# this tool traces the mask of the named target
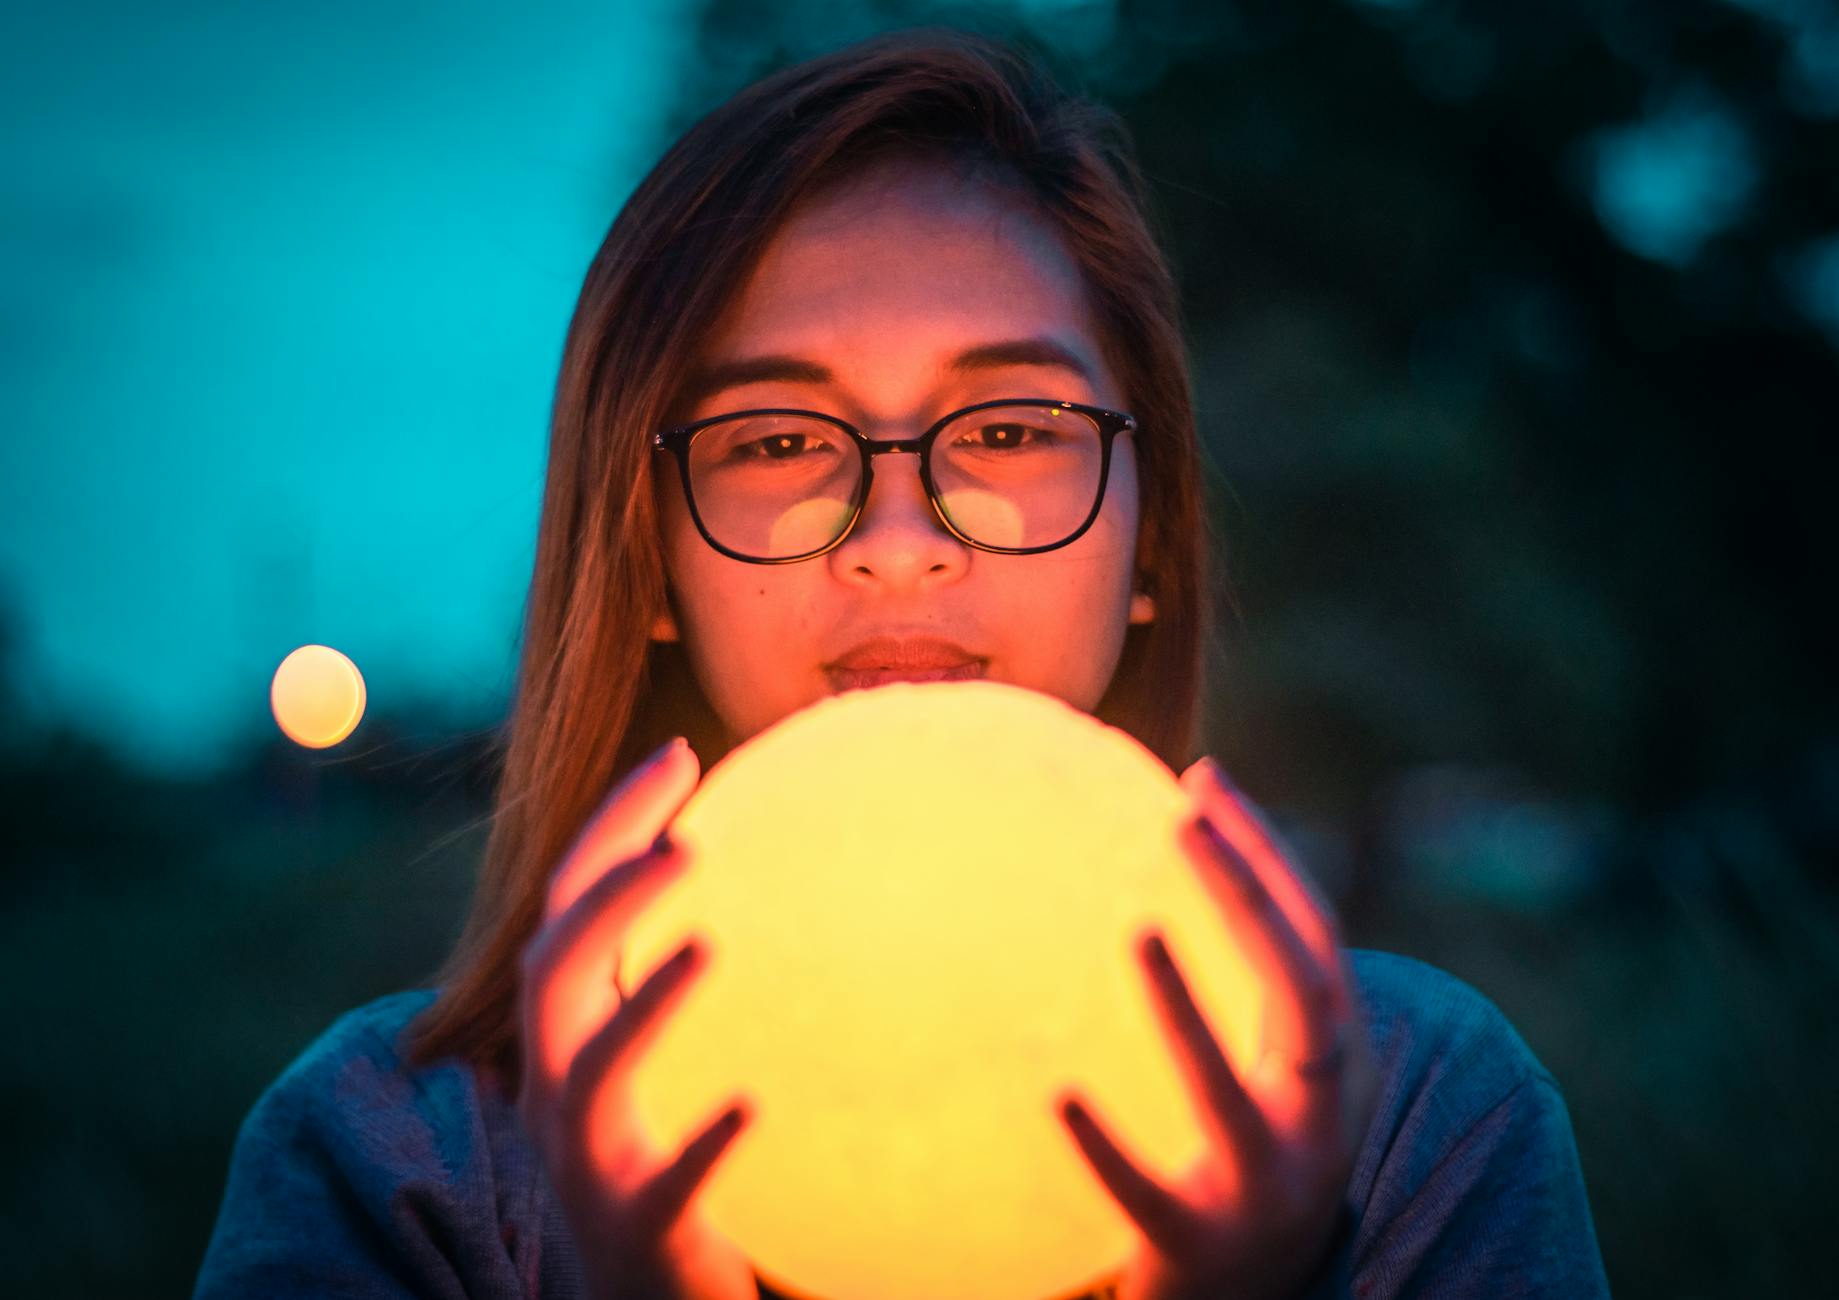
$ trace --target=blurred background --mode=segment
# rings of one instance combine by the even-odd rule
[[[0,16],[0,819],[0,975],[7,979],[0,1252],[9,1295],[186,1295],[214,1220],[235,1128],[260,1092],[341,1011],[427,979],[457,932],[479,857],[534,539],[551,383],[579,280],[613,213],[676,129],[762,71],[878,30],[938,21],[1028,40],[1133,125],[1182,283],[1224,550],[1240,611],[1219,644],[1207,745],[1288,831],[1340,906],[1349,940],[1442,965],[1493,998],[1566,1088],[1610,1281],[1623,1298],[1824,1292],[1823,1232],[1839,1197],[1831,1076],[1839,1058],[1839,752],[1828,447],[1839,422],[1839,10],[1825,0],[1041,0],[961,6],[888,2],[427,5],[339,0],[312,5],[68,3]],[[312,641],[341,648],[368,677],[370,711],[349,741],[319,753],[292,746],[268,716],[268,680],[287,651]]]

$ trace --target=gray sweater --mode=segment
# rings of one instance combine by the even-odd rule
[[[569,1229],[509,1100],[457,1062],[409,1071],[394,1046],[399,1033],[435,996],[427,990],[389,995],[342,1016],[265,1091],[242,1124],[232,1155],[225,1195],[197,1282],[195,1299],[328,1296],[375,1298],[537,1297],[570,1300],[585,1294]],[[1419,961],[1380,952],[1349,950],[1382,1082],[1378,1108],[1351,1176],[1342,1231],[1309,1297],[1606,1297],[1607,1288],[1567,1112],[1557,1085],[1496,1007],[1466,984]]]

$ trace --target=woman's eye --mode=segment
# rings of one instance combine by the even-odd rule
[[[1039,429],[1019,423],[1007,422],[982,425],[970,431],[964,441],[979,450],[1012,450],[1050,440],[1055,436],[1051,431]]]
[[[742,444],[738,451],[742,458],[753,459],[784,460],[794,459],[818,449],[818,441],[805,434],[775,434]]]

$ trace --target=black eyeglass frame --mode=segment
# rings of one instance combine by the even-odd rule
[[[915,439],[873,440],[842,418],[820,412],[795,408],[760,408],[725,413],[651,434],[652,450],[667,452],[675,459],[689,512],[705,542],[722,555],[744,562],[760,564],[792,564],[824,555],[846,541],[859,519],[872,486],[874,456],[906,452],[919,455],[921,480],[936,516],[951,535],[974,549],[1005,555],[1029,555],[1060,549],[1082,537],[1100,513],[1107,488],[1113,441],[1118,434],[1137,430],[1136,418],[1126,413],[1082,403],[1035,397],[1016,397],[985,401],[946,414]],[[860,457],[860,482],[846,524],[835,539],[822,548],[791,557],[764,558],[738,553],[715,540],[701,517],[690,482],[689,448],[694,435],[704,428],[740,418],[755,416],[796,416],[816,419],[842,430],[854,442]],[[1008,406],[1039,406],[1068,410],[1084,416],[1097,424],[1101,439],[1100,477],[1091,509],[1081,524],[1066,538],[1048,545],[1023,548],[1000,547],[978,542],[958,530],[948,518],[931,472],[930,450],[937,437],[949,424],[977,411]]]

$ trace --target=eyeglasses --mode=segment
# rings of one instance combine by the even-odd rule
[[[920,456],[920,478],[934,510],[948,532],[973,548],[1001,554],[1035,554],[1068,545],[1088,530],[1102,506],[1114,438],[1137,427],[1129,414],[1078,403],[1036,397],[987,401],[949,413],[915,439],[873,441],[841,418],[813,411],[772,407],[724,414],[652,434],[652,447],[675,456],[691,516],[708,545],[732,559],[761,564],[791,563],[824,554],[841,543],[859,518],[870,489],[875,456],[908,452]]]

